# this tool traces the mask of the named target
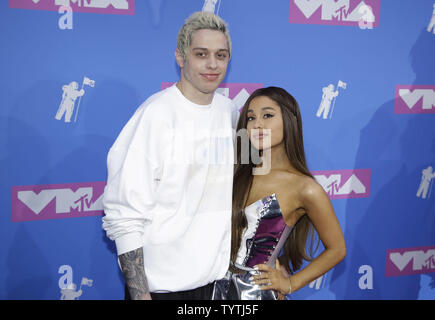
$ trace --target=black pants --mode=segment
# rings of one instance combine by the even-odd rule
[[[151,298],[154,300],[210,300],[213,292],[214,282],[213,282],[203,286],[195,289],[183,291],[174,292],[166,293],[151,293]],[[125,286],[125,300],[131,300],[131,298],[127,286]]]

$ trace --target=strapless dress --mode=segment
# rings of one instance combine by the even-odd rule
[[[215,282],[214,290],[212,299],[217,300],[276,300],[276,293],[272,290],[260,290],[260,286],[255,284],[248,279],[259,272],[253,268],[256,265],[264,263],[275,268],[275,263],[287,239],[291,232],[292,227],[286,225],[276,195],[272,194],[253,203],[244,209],[248,224],[242,235],[242,240],[234,266],[240,270],[240,273],[235,273],[228,271],[224,278]]]

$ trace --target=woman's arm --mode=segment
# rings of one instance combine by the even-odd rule
[[[344,237],[340,226],[328,196],[321,186],[313,180],[301,190],[301,199],[304,205],[307,214],[314,226],[325,249],[322,253],[309,263],[305,268],[291,276],[290,279],[293,292],[305,286],[327,272],[341,261],[343,260],[346,254],[346,249]]]
[[[274,269],[264,264],[257,266],[260,271],[264,271],[259,275],[253,277],[256,283],[261,284],[263,290],[273,289],[285,294],[290,292],[294,292],[305,286],[327,272],[341,261],[346,256],[346,250],[344,238],[342,231],[328,196],[320,185],[315,181],[310,179],[310,182],[303,187],[300,195],[301,201],[321,240],[324,246],[325,250],[308,264],[305,268],[294,274],[289,277],[284,276],[279,267]]]

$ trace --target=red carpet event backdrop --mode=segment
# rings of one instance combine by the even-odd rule
[[[435,0],[151,0],[5,0],[0,3],[1,67],[0,150],[1,203],[0,299],[124,299],[123,277],[118,267],[114,243],[107,239],[102,227],[102,197],[107,176],[106,156],[117,135],[138,106],[152,94],[173,84],[180,78],[174,55],[178,30],[188,16],[195,11],[212,11],[228,22],[233,43],[233,53],[226,77],[218,91],[232,99],[239,109],[256,88],[280,85],[297,98],[302,112],[306,153],[310,170],[329,195],[345,236],[348,254],[343,262],[290,297],[295,300],[323,299],[330,300],[355,299],[435,299]]]

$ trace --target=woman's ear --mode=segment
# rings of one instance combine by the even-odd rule
[[[178,48],[176,48],[175,51],[175,56],[177,63],[180,68],[183,68],[184,64],[184,60],[182,55]]]

